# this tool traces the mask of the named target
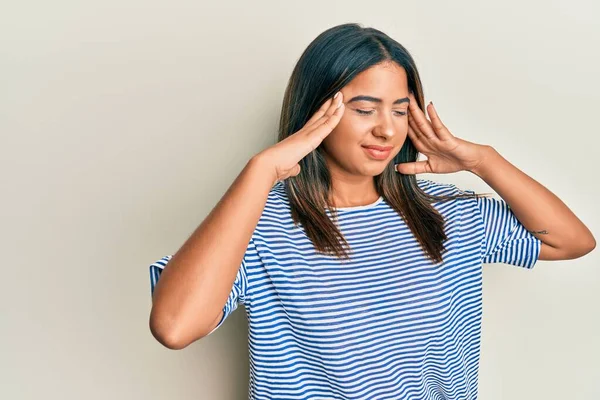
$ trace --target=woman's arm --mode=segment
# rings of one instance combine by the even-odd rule
[[[506,201],[517,218],[528,230],[542,241],[539,259],[544,260],[561,260],[578,258],[592,251],[596,247],[596,242],[591,232],[575,214],[555,195],[541,184],[520,170],[503,157],[491,146],[482,146],[481,151],[482,158],[480,163],[469,170],[481,178]]]
[[[538,259],[547,260],[557,260],[578,258],[592,251],[596,244],[594,237],[588,229],[557,196],[502,157],[493,147],[470,142],[453,135],[443,123],[431,101],[426,107],[431,122],[419,107],[414,95],[409,93],[408,137],[419,152],[427,155],[427,160],[401,163],[396,166],[397,171],[404,174],[433,173],[448,173],[466,170],[473,172],[480,177],[501,196],[511,209],[521,224],[525,227],[542,242]]]
[[[162,273],[155,287],[149,325],[153,336],[161,343],[170,349],[180,349],[205,336],[216,326],[223,314],[223,307],[230,292],[249,242],[261,215],[275,180],[272,168],[255,155],[248,163],[213,209],[174,255]]]

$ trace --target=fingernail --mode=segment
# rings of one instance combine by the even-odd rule
[[[339,95],[340,92],[338,91],[334,96],[333,98],[336,99]]]

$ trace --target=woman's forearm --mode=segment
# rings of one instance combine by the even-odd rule
[[[533,234],[543,242],[539,259],[570,259],[579,257],[593,250],[595,246],[595,240],[591,232],[575,214],[551,191],[516,167],[503,157],[492,146],[484,146],[482,161],[471,171],[485,181],[508,204],[519,221]]]
[[[173,256],[162,273],[155,287],[150,318],[150,328],[155,338],[169,348],[179,349],[208,334],[214,325],[215,320],[219,317],[229,295],[249,242],[265,206],[270,191],[274,183],[274,174],[255,156],[245,167],[210,213],[200,224],[189,238]]]

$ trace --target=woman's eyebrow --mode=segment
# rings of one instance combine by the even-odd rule
[[[368,101],[378,103],[382,103],[382,99],[366,95],[359,95],[350,99],[347,103],[350,103],[356,101]],[[403,97],[405,98],[401,98],[394,101],[393,104],[400,104],[405,102],[409,103],[410,101],[408,97]]]

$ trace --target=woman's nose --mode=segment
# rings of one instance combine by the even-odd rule
[[[379,119],[379,120],[375,130],[377,134],[388,137],[392,137],[394,134],[394,126],[392,122],[391,116],[384,116]]]

